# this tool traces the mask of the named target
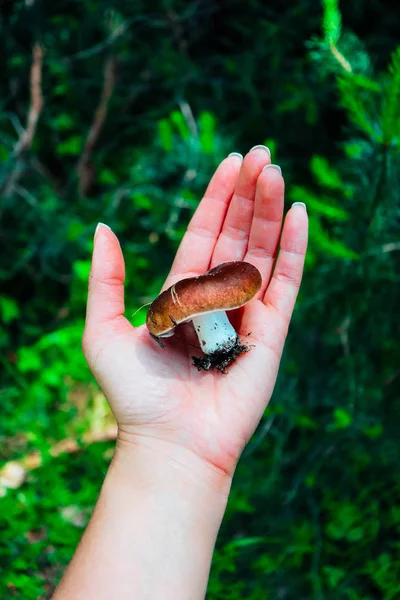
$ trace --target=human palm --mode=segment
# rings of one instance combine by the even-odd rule
[[[235,155],[224,160],[215,173],[182,241],[164,289],[181,279],[202,274],[213,266],[231,260],[245,260],[255,265],[262,275],[263,284],[256,298],[244,307],[228,313],[241,339],[250,348],[229,367],[227,375],[214,371],[198,371],[192,364],[192,355],[199,355],[198,343],[191,323],[178,327],[174,336],[166,340],[162,350],[151,337],[145,326],[134,328],[124,316],[124,263],[117,237],[105,227],[99,227],[96,234],[89,290],[87,316],[84,338],[84,350],[90,366],[105,394],[118,423],[120,436],[133,441],[162,442],[190,451],[224,472],[232,473],[241,451],[257,425],[273,391],[285,338],[301,278],[307,242],[307,214],[303,207],[295,206],[288,213],[282,233],[284,185],[279,169],[269,167],[270,157],[266,149],[258,147],[248,153],[243,162]],[[273,270],[279,245],[279,257]]]

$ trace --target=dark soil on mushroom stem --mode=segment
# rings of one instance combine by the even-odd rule
[[[227,374],[227,367],[237,359],[242,354],[250,350],[251,346],[242,344],[238,338],[236,344],[228,351],[220,351],[201,357],[192,356],[193,364],[199,371],[204,370],[206,371],[214,369],[222,373]]]

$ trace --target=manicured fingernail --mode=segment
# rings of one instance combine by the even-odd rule
[[[282,171],[280,166],[275,164],[267,164],[263,169],[263,171],[267,169],[273,168],[277,170],[281,175],[282,173]]]
[[[292,207],[296,206],[300,206],[304,208],[306,210],[307,210],[306,205],[305,203],[301,202],[294,202],[292,205]]]
[[[241,154],[237,152],[233,152],[229,154],[228,157],[236,157],[240,159],[241,160],[243,160],[243,158],[242,154]]]
[[[261,149],[265,151],[271,156],[271,154],[270,150],[267,146],[263,145],[257,145],[253,147],[252,147],[249,152],[251,152],[258,149]]]
[[[96,235],[101,227],[103,227],[110,230],[112,229],[107,225],[103,223],[99,222],[96,228],[95,232],[94,237],[96,237]]]

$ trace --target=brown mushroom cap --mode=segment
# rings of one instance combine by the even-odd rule
[[[181,280],[160,294],[152,303],[147,313],[146,324],[150,334],[156,337],[166,336],[179,324],[192,319],[197,315],[217,311],[231,310],[241,307],[251,300],[260,289],[262,281],[261,275],[257,268],[250,263],[239,261],[234,261],[221,264],[200,276]]]

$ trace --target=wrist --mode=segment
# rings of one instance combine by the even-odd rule
[[[188,492],[192,490],[201,495],[208,495],[215,498],[216,502],[226,505],[231,485],[232,479],[229,474],[208,462],[192,451],[178,444],[149,436],[128,433],[123,430],[119,429],[114,456],[111,467],[129,480],[135,480],[137,485],[139,481],[149,489],[174,486],[178,486]]]
[[[65,576],[58,593],[58,598],[94,598],[100,600],[112,597],[125,598],[161,598],[167,600],[204,599],[211,561],[217,535],[226,506],[230,484],[229,478],[206,464],[201,458],[174,444],[158,440],[126,437],[120,431],[114,455],[89,526],[71,564],[70,573]]]
[[[194,599],[204,598],[212,556],[217,536],[226,507],[230,485],[227,476],[213,470],[197,456],[168,442],[150,439],[133,441],[125,439],[122,432],[118,439],[114,456],[100,496],[99,508],[110,515],[110,526],[116,531],[111,519],[117,519],[123,529],[117,538],[124,537],[129,540],[125,554],[134,553],[129,563],[144,565],[133,576],[135,583],[135,597],[151,597],[178,600],[190,597]]]

